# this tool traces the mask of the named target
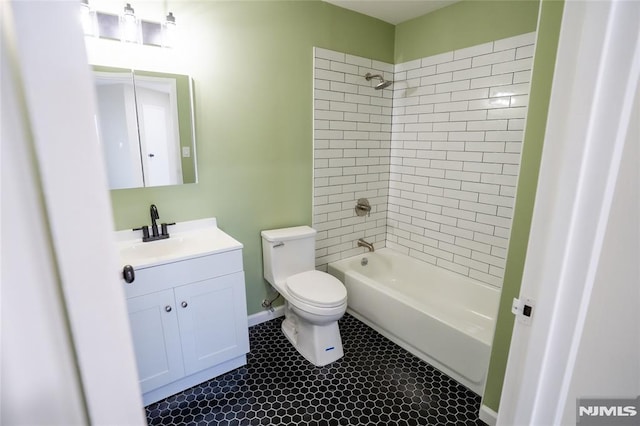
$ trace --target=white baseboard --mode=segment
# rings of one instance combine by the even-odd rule
[[[497,421],[497,413],[485,405],[481,405],[479,413],[479,419],[485,423],[490,426],[495,426]]]
[[[274,319],[280,317],[284,315],[284,306],[282,305],[275,308],[273,312],[269,310],[265,310],[248,316],[248,325],[249,327]]]

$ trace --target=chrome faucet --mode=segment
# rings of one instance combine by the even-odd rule
[[[366,241],[362,238],[360,238],[357,243],[357,246],[360,247],[364,247],[368,249],[370,253],[375,251],[373,244]]]

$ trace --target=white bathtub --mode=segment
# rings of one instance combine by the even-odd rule
[[[483,393],[499,299],[499,290],[469,278],[412,258],[389,249],[386,248],[328,264],[328,272],[344,282],[348,293],[348,312],[407,350],[432,365],[478,394]],[[361,265],[361,261],[365,256],[369,262],[366,266]]]

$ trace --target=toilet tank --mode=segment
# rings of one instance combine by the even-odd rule
[[[315,269],[315,241],[316,231],[307,225],[287,228],[261,231],[262,240],[264,277],[269,283],[273,284],[283,281],[288,277],[295,274]]]

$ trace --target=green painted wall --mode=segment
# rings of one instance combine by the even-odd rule
[[[497,412],[501,395],[514,322],[514,317],[511,311],[512,300],[519,295],[521,284],[532,217],[541,158],[558,43],[564,2],[556,0],[543,0],[533,68],[529,106],[526,124],[521,165],[517,189],[516,202],[505,271],[505,275],[488,374],[488,378],[482,403]]]
[[[400,24],[396,27],[395,42],[395,63],[400,63],[449,51],[475,45],[524,33],[535,31],[537,23],[539,0],[488,1],[482,0],[465,0],[409,21]]]
[[[191,56],[188,60],[195,91],[196,129],[199,183],[179,186],[111,191],[116,229],[132,228],[149,222],[149,204],[157,204],[162,221],[181,221],[216,216],[221,228],[244,244],[244,263],[249,314],[258,312],[268,288],[262,277],[262,259],[260,231],[264,229],[312,223],[312,129],[313,45],[393,63],[394,27],[390,24],[318,1],[197,2],[183,1],[171,4]]]

